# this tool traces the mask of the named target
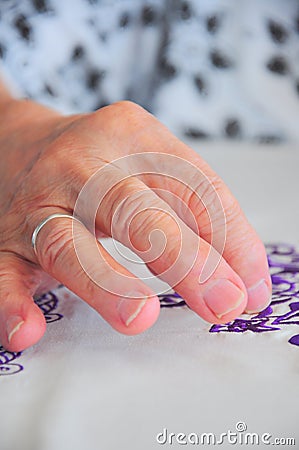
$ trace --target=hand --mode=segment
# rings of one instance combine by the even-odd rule
[[[87,228],[88,224],[83,221],[95,212],[95,228],[98,236],[111,236],[133,250],[147,262],[149,269],[171,285],[197,314],[212,323],[229,322],[244,311],[255,312],[264,308],[270,302],[271,284],[264,246],[244,216],[237,202],[223,182],[197,154],[176,138],[150,114],[140,107],[130,102],[120,102],[89,114],[66,117],[33,102],[12,100],[1,106],[0,149],[2,158],[0,172],[0,342],[10,351],[19,351],[38,342],[45,330],[44,316],[32,300],[36,292],[48,289],[58,282],[62,283],[88,303],[119,332],[131,335],[144,331],[156,321],[159,313],[159,299],[152,290],[113,259]],[[80,219],[86,226],[68,218],[55,218],[46,223],[37,236],[35,253],[31,244],[32,231],[45,218],[54,213],[73,214],[78,196],[85,201],[77,204]]]

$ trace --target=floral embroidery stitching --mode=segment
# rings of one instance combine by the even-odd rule
[[[294,246],[286,244],[268,244],[266,247],[268,256],[268,260],[273,286],[272,302],[267,308],[256,315],[252,316],[243,316],[232,321],[226,324],[218,324],[212,325],[209,331],[213,333],[227,332],[242,333],[248,331],[256,333],[279,331],[285,326],[290,325],[299,325],[299,253]],[[179,307],[187,305],[177,293],[160,296],[161,307]],[[290,338],[288,342],[299,347],[299,333]]]
[[[292,325],[299,325],[299,250],[297,251],[294,246],[286,244],[270,244],[266,246],[273,288],[272,302],[267,308],[256,315],[252,316],[244,316],[226,324],[216,324],[212,325],[209,331],[213,333],[227,332],[242,333],[249,331],[256,333],[279,331],[285,326]],[[44,313],[47,323],[52,323],[62,319],[63,315],[55,312],[58,306],[58,297],[51,291],[36,299],[36,303]],[[22,352],[9,352],[0,345],[0,376],[5,375],[12,375],[20,372],[24,369],[23,365],[15,362],[22,354]],[[187,305],[183,299],[176,292],[171,293],[159,296],[160,302],[162,308],[179,308]],[[299,347],[299,334],[295,334],[290,338],[288,342]]]

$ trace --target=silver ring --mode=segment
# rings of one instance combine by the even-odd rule
[[[36,255],[37,255],[36,241],[39,233],[46,223],[47,223],[51,220],[57,218],[69,218],[77,221],[82,224],[80,220],[73,216],[69,214],[65,214],[57,213],[56,214],[52,214],[47,217],[40,222],[33,231],[31,240],[32,246]]]

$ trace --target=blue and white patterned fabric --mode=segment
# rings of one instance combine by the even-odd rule
[[[246,139],[256,142],[280,142],[286,140],[299,141],[299,4],[297,0],[72,0],[0,0],[0,49],[3,76],[23,94],[66,113],[90,111],[122,99],[132,99],[152,112],[173,131],[181,137]]]

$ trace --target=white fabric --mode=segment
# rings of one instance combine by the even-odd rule
[[[0,450],[149,450],[164,447],[156,442],[156,436],[166,426],[169,432],[198,433],[211,432],[217,434],[230,430],[235,431],[236,422],[245,421],[248,432],[269,433],[276,437],[292,437],[297,439],[296,446],[284,448],[299,448],[298,397],[299,348],[288,343],[289,337],[297,332],[298,326],[285,327],[282,331],[258,334],[247,332],[242,334],[208,333],[210,327],[188,309],[163,310],[157,324],[150,330],[140,336],[126,337],[115,332],[92,310],[79,299],[61,290],[61,300],[56,311],[64,316],[60,321],[48,324],[47,333],[40,343],[25,352],[16,362],[23,365],[24,371],[12,375],[0,376]],[[265,242],[287,242],[299,245],[298,179],[299,155],[294,147],[272,148],[255,148],[245,145],[227,148],[220,143],[197,149],[224,178],[240,201],[249,218]],[[165,448],[196,448],[176,444]],[[219,448],[244,448],[240,446],[225,444]]]

